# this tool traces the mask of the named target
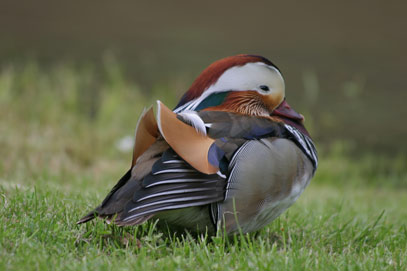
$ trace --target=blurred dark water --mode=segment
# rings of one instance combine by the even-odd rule
[[[282,70],[286,80],[288,101],[298,110],[307,116],[313,133],[317,139],[327,142],[339,140],[352,141],[356,149],[368,149],[389,152],[407,151],[407,109],[405,104],[407,100],[407,60],[405,51],[407,47],[407,20],[405,14],[407,2],[397,1],[321,1],[218,1],[193,2],[184,0],[159,2],[147,1],[19,1],[3,0],[0,4],[0,65],[12,62],[23,62],[27,59],[34,59],[45,65],[57,62],[90,63],[97,66],[106,55],[114,55],[125,68],[127,78],[138,82],[148,93],[156,83],[181,78],[185,81],[181,86],[187,88],[200,71],[216,59],[240,53],[260,54],[272,60]],[[176,95],[180,96],[185,89],[178,89]]]

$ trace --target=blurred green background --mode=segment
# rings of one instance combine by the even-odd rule
[[[255,1],[160,1],[20,1],[3,0],[0,4],[0,169],[5,177],[24,179],[25,173],[44,175],[51,173],[78,178],[90,170],[92,178],[99,172],[114,171],[114,175],[127,167],[130,160],[130,153],[122,154],[116,146],[122,137],[132,134],[142,109],[158,99],[173,107],[200,72],[213,61],[226,56],[242,53],[259,54],[271,59],[282,71],[286,81],[288,102],[298,111],[303,113],[322,156],[330,157],[328,169],[339,174],[351,171],[348,167],[341,167],[344,163],[349,166],[357,159],[362,176],[397,176],[398,183],[405,183],[407,141],[406,76],[407,21],[405,14],[406,3],[401,1]]]

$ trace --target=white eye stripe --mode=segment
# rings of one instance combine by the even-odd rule
[[[280,88],[284,91],[284,80],[280,72],[275,68],[260,62],[254,63],[248,63],[242,66],[232,67],[224,72],[219,78],[216,83],[209,87],[205,92],[209,92],[211,93],[220,91],[235,90],[244,90],[257,89],[261,85],[265,85],[271,88],[276,89]]]
[[[262,94],[280,94],[283,98],[285,95],[285,85],[284,80],[280,72],[274,67],[261,62],[256,62],[254,63],[248,63],[242,66],[231,67],[222,74],[215,83],[207,88],[200,97],[188,102],[175,110],[173,111],[176,113],[182,112],[186,110],[195,110],[203,100],[207,98],[210,94],[229,91],[240,91],[255,90]],[[270,89],[266,91],[260,89],[262,85],[266,86]]]

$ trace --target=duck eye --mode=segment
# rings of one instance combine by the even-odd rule
[[[269,87],[265,85],[261,85],[259,88],[264,91],[269,91]]]

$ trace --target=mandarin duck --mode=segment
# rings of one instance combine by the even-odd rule
[[[79,220],[78,224],[100,217],[120,226],[140,224],[152,218],[158,219],[158,225],[164,225],[172,229],[193,232],[207,232],[214,235],[220,229],[228,234],[253,232],[260,229],[274,220],[296,201],[309,183],[317,168],[318,160],[315,146],[303,124],[304,118],[289,106],[285,98],[285,84],[280,70],[268,59],[254,55],[237,55],[216,61],[203,71],[184,95],[173,111],[157,100],[157,113],[151,108],[143,112],[137,124],[131,167],[112,189],[100,205]]]

